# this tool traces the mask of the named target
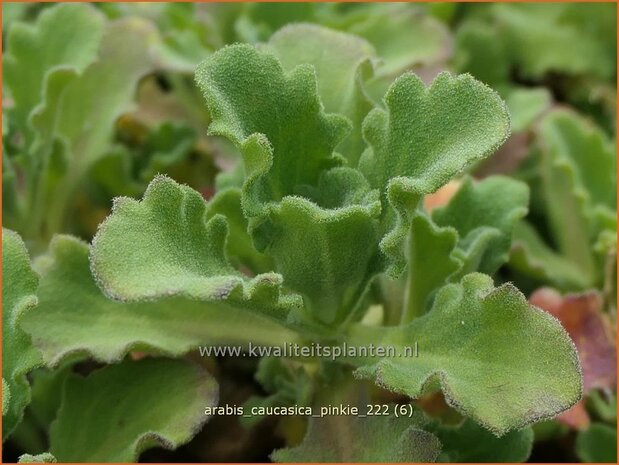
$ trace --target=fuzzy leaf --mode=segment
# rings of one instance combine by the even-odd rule
[[[34,26],[23,23],[15,23],[11,26],[8,38],[9,46],[3,59],[4,82],[10,90],[13,99],[15,103],[13,112],[19,126],[25,130],[28,130],[27,122],[32,111],[39,102],[47,79],[56,69],[72,69],[79,73],[95,59],[103,31],[103,16],[90,5],[82,4],[61,4],[42,12]]]
[[[534,435],[531,428],[512,431],[503,436],[498,438],[469,419],[464,419],[460,425],[438,425],[429,428],[429,431],[436,435],[442,444],[442,451],[437,461],[444,462],[470,463],[505,462],[518,463],[527,461],[531,453]]]
[[[507,261],[514,224],[527,213],[529,197],[528,187],[524,183],[500,176],[493,176],[476,183],[468,177],[446,207],[433,210],[432,219],[441,227],[451,226],[456,229],[459,235],[458,251],[464,264],[462,275],[468,272],[477,271],[492,274]]]
[[[293,333],[259,315],[240,310],[225,300],[208,303],[177,297],[163,297],[156,301],[129,303],[112,300],[105,296],[97,286],[89,268],[88,245],[70,236],[56,236],[52,241],[48,255],[38,261],[41,278],[39,290],[40,307],[23,319],[23,327],[30,334],[48,366],[57,366],[64,360],[73,356],[87,356],[102,362],[110,363],[120,361],[131,349],[160,353],[172,356],[181,356],[200,345],[218,343],[244,343],[250,340],[257,344],[283,344],[296,339]]]
[[[306,63],[313,65],[316,73],[319,94],[326,112],[342,114],[351,120],[353,129],[350,135],[338,145],[338,149],[346,157],[351,167],[356,167],[359,158],[365,147],[361,133],[362,121],[373,106],[364,88],[364,81],[370,77],[373,71],[371,61],[375,56],[375,51],[371,44],[356,36],[309,24],[295,24],[284,27],[272,36],[267,45],[267,49],[273,52],[280,60],[284,69],[289,72],[298,65]]]
[[[308,310],[321,321],[332,324],[349,316],[365,290],[369,279],[381,270],[381,260],[376,246],[379,239],[376,218],[380,211],[377,192],[370,190],[364,178],[355,170],[347,168],[335,168],[322,175],[315,191],[308,191],[308,195],[327,208],[321,208],[311,201],[297,197],[287,197],[274,207],[268,220],[254,227],[254,238],[258,244],[264,244],[265,249],[274,260],[278,272],[282,274],[286,286],[303,295]]]
[[[379,270],[377,249],[378,231],[374,219],[381,212],[377,196],[358,172],[349,168],[327,169],[342,162],[332,154],[349,125],[345,118],[324,113],[318,99],[314,72],[310,65],[300,65],[286,75],[275,57],[246,46],[226,47],[201,64],[197,72],[197,80],[205,94],[213,121],[209,130],[211,134],[224,135],[237,145],[243,154],[247,176],[242,191],[242,204],[245,216],[252,217],[249,226],[256,247],[272,257],[287,286],[303,295],[311,314],[324,322],[340,321],[350,313],[364,291],[369,277]],[[297,197],[291,194],[301,194],[313,201]],[[300,254],[298,243],[306,244]],[[342,248],[342,243],[359,245]]]
[[[306,436],[298,447],[276,450],[271,457],[278,462],[432,462],[437,458],[441,445],[435,436],[419,428],[422,419],[418,418],[387,416],[370,416],[363,418],[352,416],[330,416],[319,418],[311,418]]]
[[[245,162],[246,180],[243,189],[243,208],[250,217],[263,213],[264,203],[281,200],[284,196],[296,194],[299,186],[316,185],[320,173],[327,168],[339,165],[342,161],[333,155],[334,148],[350,130],[350,122],[338,115],[326,114],[322,109],[318,95],[314,68],[310,65],[300,65],[289,73],[285,73],[277,59],[271,54],[257,51],[254,47],[246,45],[236,45],[223,48],[201,63],[196,72],[196,80],[204,95],[212,120],[208,134],[223,136],[229,139],[240,149]]]
[[[557,321],[546,313],[528,304],[524,296],[509,283],[494,289],[490,277],[480,274],[471,274],[464,277],[460,284],[449,284],[440,290],[430,311],[406,326],[395,328],[357,327],[351,336],[352,340],[361,344],[371,342],[385,346],[394,345],[405,355],[404,347],[418,344],[419,356],[414,358],[397,357],[360,361],[356,376],[375,379],[379,385],[414,398],[419,397],[431,380],[438,380],[450,405],[499,435],[542,419],[552,417],[572,406],[581,397],[582,380],[576,351],[566,332]]]
[[[250,280],[232,267],[226,259],[224,251],[228,230],[225,218],[218,214],[206,222],[206,203],[199,193],[166,177],[161,176],[154,179],[140,202],[127,198],[116,198],[112,214],[101,224],[94,240],[91,255],[91,264],[100,287],[109,295],[120,300],[132,302],[176,296],[233,306],[254,311],[278,320],[285,319],[288,311],[300,302],[293,296],[280,297],[281,276],[273,273],[259,275]]]
[[[53,455],[49,453],[44,453],[35,455],[28,454],[24,454],[19,457],[18,463],[57,463],[57,459]]]
[[[392,84],[385,97],[386,110],[375,108],[364,121],[363,133],[370,147],[363,155],[359,166],[373,187],[384,190],[389,180],[397,176],[412,178],[420,194],[427,194],[435,191],[472,163],[490,155],[503,143],[509,134],[509,116],[504,103],[496,93],[469,75],[453,76],[442,72],[427,89],[419,78],[412,74],[407,74],[399,78]]]
[[[197,366],[181,360],[155,359],[146,359],[139,361],[126,361],[118,365],[108,366],[84,378],[73,374],[65,383],[62,403],[56,420],[51,427],[50,436],[51,453],[61,462],[136,462],[141,452],[156,445],[171,450],[189,441],[208,418],[204,413],[204,407],[217,405],[218,388],[213,378]]]
[[[251,236],[248,233],[248,221],[243,215],[241,204],[241,194],[240,189],[234,188],[228,188],[218,191],[216,194],[208,203],[207,210],[207,220],[218,214],[225,216],[230,230],[230,236],[235,239],[227,241],[226,246],[226,252],[228,257],[232,260],[236,260],[239,264],[246,266],[255,273],[266,272],[273,269],[272,259],[267,255],[256,250],[253,244]]]
[[[4,378],[2,378],[2,414],[3,416],[7,414],[9,410],[10,406],[10,389],[8,384]]]
[[[3,419],[2,426],[3,440],[7,438],[21,420],[25,408],[30,401],[31,393],[29,383],[26,374],[42,363],[41,356],[32,343],[31,338],[21,329],[21,319],[38,304],[36,294],[38,283],[38,277],[31,268],[27,250],[19,235],[12,231],[3,228],[2,235],[2,353],[3,390],[7,389],[10,393],[10,402],[6,413],[3,405]]]
[[[422,315],[429,306],[431,297],[434,291],[446,284],[449,277],[458,271],[462,265],[462,261],[453,255],[457,240],[457,232],[452,228],[438,228],[426,215],[418,214],[413,219],[411,223],[411,233],[409,237],[408,262],[407,299],[404,321],[408,322],[416,316]]]

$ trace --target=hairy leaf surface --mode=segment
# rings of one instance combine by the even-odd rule
[[[70,236],[56,236],[51,244],[49,254],[38,261],[41,280],[38,294],[41,303],[35,311],[23,318],[23,327],[31,336],[35,345],[42,353],[47,365],[56,366],[70,356],[87,356],[99,361],[110,363],[119,361],[131,350],[162,353],[172,356],[182,355],[202,345],[230,343],[281,344],[295,340],[295,334],[269,319],[254,313],[244,311],[225,301],[205,303],[197,300],[178,297],[163,297],[155,301],[128,303],[110,299],[98,288],[89,268],[88,245]]]
[[[196,365],[180,360],[156,359],[145,359],[140,361],[126,361],[118,365],[107,366],[85,377],[73,375],[65,382],[62,404],[50,433],[51,452],[60,462],[122,462],[137,461],[141,452],[155,446],[172,449],[189,441],[208,418],[204,413],[204,407],[217,405],[218,396],[217,384],[211,376]]]
[[[6,389],[10,394],[10,401],[6,408],[3,401],[3,421],[2,425],[3,441],[10,434],[21,420],[25,408],[30,401],[31,394],[29,382],[26,377],[27,373],[42,363],[41,355],[33,345],[31,339],[21,328],[21,320],[37,303],[36,293],[38,285],[38,278],[30,266],[30,260],[25,246],[20,237],[15,232],[2,228],[2,352],[3,394]]]
[[[490,277],[480,274],[471,274],[464,277],[460,284],[450,284],[440,289],[431,311],[404,327],[383,329],[357,327],[358,334],[351,334],[352,340],[379,342],[382,346],[394,345],[404,354],[404,347],[418,344],[419,357],[397,357],[360,361],[356,374],[361,377],[375,379],[379,385],[414,398],[419,397],[430,380],[438,379],[449,403],[498,435],[557,414],[572,406],[581,397],[582,385],[580,367],[575,349],[569,337],[558,321],[546,313],[528,304],[524,296],[509,283],[494,289]]]

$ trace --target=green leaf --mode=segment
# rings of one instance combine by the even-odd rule
[[[269,271],[273,269],[273,263],[271,258],[263,253],[257,251],[254,246],[251,237],[248,233],[248,221],[243,215],[241,204],[241,193],[240,189],[234,188],[226,188],[217,192],[215,196],[208,202],[207,211],[207,221],[216,215],[221,215],[225,216],[230,230],[230,237],[235,238],[226,242],[226,254],[230,260],[235,260],[238,264],[246,266],[254,272],[259,273]]]
[[[34,115],[33,124],[40,132],[64,138],[70,143],[73,155],[74,170],[87,166],[102,155],[111,137],[114,127],[113,123],[120,114],[127,109],[132,99],[138,81],[153,65],[147,50],[156,39],[156,32],[148,22],[137,18],[130,18],[111,23],[106,27],[99,54],[99,59],[80,73],[72,70],[50,76],[45,92],[45,99]],[[131,43],[132,47],[127,47],[126,43]],[[90,90],[97,89],[96,93]]]
[[[134,302],[176,296],[255,311],[278,321],[284,320],[291,309],[299,305],[298,299],[293,296],[280,296],[281,277],[273,273],[261,274],[250,280],[229,265],[224,252],[228,231],[226,219],[218,214],[206,221],[206,203],[199,193],[166,177],[160,176],[152,181],[141,202],[126,198],[116,198],[112,213],[100,226],[92,246],[91,265],[99,285],[108,295],[123,301]]]
[[[511,62],[505,38],[501,33],[499,27],[494,23],[489,24],[476,19],[463,22],[456,34],[455,53],[453,64],[457,72],[469,72],[476,78],[497,90],[505,100],[510,112],[513,132],[519,132],[527,130],[534,121],[551,105],[551,95],[547,89],[517,86],[510,80]]]
[[[411,233],[409,237],[408,260],[408,270],[406,296],[406,305],[402,321],[409,322],[415,317],[423,314],[430,303],[430,299],[433,295],[434,291],[446,284],[448,279],[462,267],[462,261],[453,254],[458,236],[457,232],[452,228],[441,228],[435,225],[429,218],[422,214],[418,214],[413,217],[411,224]]]
[[[18,463],[57,463],[57,459],[53,455],[49,453],[41,453],[43,454],[32,455],[28,454],[24,454],[19,457]]]
[[[34,26],[23,23],[12,23],[7,40],[9,45],[3,60],[4,82],[10,90],[14,103],[13,113],[18,125],[29,133],[28,120],[32,111],[39,103],[48,77],[58,69],[71,69],[78,73],[84,70],[95,58],[103,32],[103,17],[92,6],[85,4],[59,4],[42,12]]]
[[[406,239],[410,231],[411,211],[417,208],[422,196],[435,191],[474,162],[483,159],[495,151],[509,135],[509,117],[504,102],[490,89],[467,75],[456,77],[443,73],[438,76],[430,87],[426,88],[420,79],[412,74],[405,75],[396,80],[385,96],[386,110],[376,108],[364,120],[364,135],[370,147],[363,154],[359,166],[374,188],[379,188],[393,209],[383,210],[383,225],[390,225],[391,229],[382,240],[380,246],[391,262],[387,273],[397,276],[403,272],[406,262],[404,254]]]
[[[362,345],[370,341],[377,345],[394,346],[402,356],[358,360],[357,377],[375,379],[378,384],[391,390],[417,399],[432,380],[438,380],[449,404],[467,416],[472,418],[499,436],[539,420],[552,417],[567,409],[581,398],[582,380],[579,362],[573,343],[558,321],[543,311],[529,305],[524,296],[509,283],[494,289],[491,278],[481,274],[471,274],[464,277],[460,284],[449,284],[440,290],[430,311],[406,326],[391,328],[356,327],[351,333],[351,343]],[[418,357],[406,357],[406,347],[418,346]]]
[[[583,290],[589,287],[589,282],[577,265],[550,248],[543,240],[532,226],[526,221],[516,222],[513,235],[513,243],[510,253],[510,267],[543,283],[551,283],[561,289]]]
[[[378,193],[370,190],[367,182],[358,171],[347,168],[335,168],[321,175],[316,190],[308,190],[308,195],[326,208],[319,207],[314,203],[301,197],[286,197],[272,209],[270,217],[262,223],[254,224],[254,237],[258,246],[262,246],[275,262],[275,269],[283,276],[286,286],[303,296],[308,310],[322,322],[333,324],[351,316],[364,292],[371,277],[381,271],[382,263],[377,246],[379,239],[377,219],[380,212]]]
[[[278,462],[431,462],[436,459],[440,451],[441,444],[435,436],[419,428],[424,421],[418,414],[415,418],[388,416],[370,416],[363,418],[355,416],[328,416],[320,418],[310,418],[307,435],[299,446],[277,450],[270,457]]]
[[[493,22],[499,25],[498,31],[505,39],[511,59],[519,68],[520,72],[526,77],[539,78],[552,71],[570,74],[588,74],[605,79],[612,78],[615,69],[616,41],[609,39],[616,35],[616,6],[609,4],[564,4],[558,5],[530,3],[526,4],[493,4]],[[596,28],[590,28],[591,24],[596,24]],[[571,47],[564,46],[572,43]]]
[[[242,191],[243,213],[251,218],[249,228],[256,247],[272,257],[287,286],[304,296],[310,313],[323,322],[333,323],[348,316],[365,290],[367,281],[378,269],[376,244],[378,232],[374,219],[379,213],[380,207],[377,197],[360,174],[349,168],[327,170],[342,162],[332,152],[350,124],[341,116],[324,114],[317,95],[315,75],[312,66],[300,65],[286,75],[275,57],[246,46],[234,46],[223,49],[201,64],[197,72],[197,81],[205,94],[213,122],[208,130],[212,134],[225,136],[237,145],[243,154],[247,176]],[[300,240],[306,245],[300,253],[298,245]],[[293,194],[302,194],[313,201],[298,197]],[[343,248],[342,243],[358,245]]]
[[[492,275],[507,261],[511,243],[513,229],[516,222],[526,215],[528,210],[529,192],[527,184],[502,176],[493,176],[476,183],[468,177],[446,207],[433,210],[432,218],[438,225],[444,227],[449,226],[455,228],[459,233],[458,256],[464,263],[461,275],[474,271],[478,271]]]
[[[359,36],[370,42],[376,49],[382,63],[377,69],[377,75],[392,79],[404,72],[410,70],[415,66],[427,66],[439,63],[447,58],[449,51],[449,34],[444,25],[427,15],[421,14],[408,4],[389,4],[373,5],[361,5],[358,15],[362,19],[344,27],[348,32]]]
[[[576,453],[581,461],[591,463],[617,463],[617,433],[616,428],[600,423],[593,423],[589,428],[578,433],[576,440]]]
[[[31,338],[21,329],[21,319],[37,305],[37,295],[38,277],[31,268],[27,250],[19,235],[12,231],[2,228],[2,274],[3,278],[2,287],[2,356],[3,390],[7,389],[10,393],[10,402],[5,413],[3,404],[3,440],[7,438],[21,420],[25,408],[30,401],[31,393],[26,374],[42,363],[41,356],[32,343]]]
[[[108,366],[85,377],[73,375],[65,382],[62,404],[56,420],[50,430],[50,451],[60,462],[124,462],[137,461],[141,452],[155,446],[173,449],[189,441],[201,427],[208,418],[204,413],[204,407],[217,405],[218,393],[217,384],[211,376],[196,365],[180,360],[156,359],[146,359],[139,361],[126,361],[118,365]]]
[[[323,110],[318,97],[315,73],[312,65],[300,65],[289,73],[285,73],[280,63],[273,55],[258,51],[249,45],[236,45],[223,48],[201,63],[196,72],[196,81],[204,94],[212,122],[209,128],[209,134],[227,137],[238,147],[245,160],[246,180],[243,189],[243,209],[248,216],[255,216],[263,213],[265,203],[280,200],[285,196],[296,194],[299,186],[316,185],[321,172],[342,163],[341,159],[333,155],[333,150],[350,130],[350,121],[338,115],[326,114]]]
[[[441,73],[428,89],[414,74],[405,74],[394,82],[385,96],[386,111],[378,108],[371,111],[364,122],[364,135],[370,147],[362,156],[359,167],[369,180],[371,185],[384,191],[389,180],[397,176],[410,177],[415,181],[416,188],[421,194],[432,193],[471,164],[492,154],[506,139],[509,134],[509,116],[504,103],[496,93],[469,75],[454,77],[447,73]]]
[[[9,410],[10,406],[10,389],[8,384],[4,378],[2,378],[2,414],[3,416],[7,414]]]
[[[560,109],[551,112],[542,120],[537,135],[541,153],[540,161],[533,166],[540,182],[540,201],[544,208],[545,221],[540,227],[548,229],[552,244],[546,244],[536,230],[524,223],[518,226],[511,258],[511,267],[543,283],[550,283],[565,291],[578,291],[593,287],[602,287],[606,278],[603,272],[608,266],[609,256],[615,255],[616,243],[616,157],[614,144],[609,141],[603,131],[571,111]]]
[[[437,461],[443,462],[447,461],[461,463],[482,463],[491,462],[500,463],[505,462],[518,463],[527,461],[531,453],[534,437],[532,428],[527,428],[512,431],[499,438],[481,427],[469,419],[464,419],[460,425],[436,425],[428,430],[436,435],[442,444],[442,452]]]
[[[49,254],[40,260],[41,283],[39,290],[40,305],[37,310],[23,319],[23,327],[30,334],[48,366],[58,366],[63,360],[86,356],[102,362],[111,363],[119,361],[130,351],[137,350],[180,356],[202,345],[220,343],[247,343],[275,345],[297,340],[294,333],[264,317],[244,310],[225,301],[205,303],[192,299],[171,296],[152,301],[132,303],[121,302],[107,298],[97,286],[90,272],[87,245],[71,236],[56,236],[51,243]]]
[[[277,56],[285,70],[289,72],[297,66],[305,63],[313,65],[316,74],[320,98],[327,112],[341,114],[352,120],[352,132],[336,147],[346,158],[350,166],[355,167],[365,147],[361,132],[362,121],[374,105],[367,95],[364,86],[364,81],[370,78],[373,72],[372,62],[375,56],[375,51],[371,44],[356,36],[309,24],[293,24],[283,28],[271,37],[266,47]]]

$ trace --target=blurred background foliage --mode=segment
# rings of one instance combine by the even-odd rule
[[[341,3],[93,3],[92,39],[79,63],[69,63],[57,81],[77,79],[71,69],[84,70],[76,86],[93,90],[89,99],[80,93],[56,109],[53,88],[43,89],[43,74],[48,68],[65,66],[60,57],[47,56],[44,41],[38,51],[40,60],[19,63],[20,45],[12,31],[34,21],[53,4],[2,2],[4,62],[2,123],[3,163],[3,225],[20,233],[34,256],[44,250],[54,233],[73,233],[89,241],[117,195],[139,197],[156,173],[164,173],[200,191],[206,199],[239,172],[239,154],[226,142],[205,135],[210,118],[192,77],[197,64],[220,47],[237,42],[262,43],[285,24],[310,22],[363,37],[375,48],[378,59],[366,81],[369,95],[377,104],[394,77],[411,70],[428,83],[442,70],[471,74],[498,91],[507,103],[512,117],[512,135],[498,153],[471,171],[478,178],[500,173],[526,181],[531,189],[530,214],[517,226],[509,265],[500,270],[499,280],[513,280],[535,303],[560,319],[587,360],[583,362],[586,395],[583,401],[557,419],[536,425],[532,461],[616,461],[616,47],[616,5],[612,3],[465,3],[390,4]],[[191,443],[173,452],[155,449],[142,456],[144,461],[262,461],[274,447],[303,436],[303,426],[291,419],[268,419],[249,429],[232,418],[214,418]],[[58,386],[67,370],[52,373],[42,370],[33,375],[33,400],[23,424],[5,448],[5,459],[11,460],[24,451],[46,451],[46,431],[58,400]],[[223,396],[220,402],[239,403],[270,390],[255,380],[256,364],[246,360],[213,360]],[[441,399],[426,399],[423,407],[432,412],[448,411]],[[90,131],[79,133],[71,123],[92,117]],[[258,373],[281,372],[283,367],[263,365]],[[33,119],[27,111],[40,108]]]

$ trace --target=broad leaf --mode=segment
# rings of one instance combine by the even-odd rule
[[[318,97],[315,73],[312,65],[300,65],[289,73],[285,73],[277,59],[269,53],[260,52],[248,45],[234,45],[222,49],[200,64],[196,73],[196,80],[204,95],[212,120],[208,134],[223,136],[232,141],[240,150],[245,161],[246,179],[243,189],[243,208],[250,217],[263,213],[264,203],[281,200],[284,196],[295,194],[300,186],[315,185],[321,172],[326,169],[341,164],[341,160],[333,155],[334,148],[350,130],[350,122],[338,115],[325,114]]]
[[[180,360],[156,359],[145,359],[140,361],[126,361],[118,365],[107,366],[85,377],[73,375],[65,383],[62,403],[57,418],[50,430],[50,451],[60,462],[125,462],[136,461],[142,451],[155,446],[172,449],[189,441],[209,417],[204,414],[204,407],[217,405],[218,388],[213,378],[196,365]]]
[[[350,339],[360,346],[371,341],[375,344],[396,347],[402,356],[358,360],[357,377],[375,379],[379,385],[414,398],[419,397],[431,380],[438,380],[450,405],[499,435],[542,419],[552,417],[572,406],[581,397],[582,379],[576,351],[566,332],[557,321],[546,313],[528,304],[524,296],[509,283],[494,289],[490,277],[480,274],[471,274],[464,277],[460,284],[449,284],[440,290],[430,311],[406,326],[394,328],[355,327]],[[419,357],[406,357],[405,347],[418,345]]]
[[[396,80],[389,89],[385,97],[386,110],[375,108],[364,121],[364,135],[370,147],[364,154],[360,162],[360,168],[369,180],[371,185],[384,191],[389,180],[397,176],[413,178],[419,193],[432,193],[471,164],[492,154],[505,140],[509,134],[509,116],[504,103],[494,91],[467,75],[455,77],[443,72],[434,81],[428,89],[419,78],[412,74],[406,74]]]
[[[376,72],[388,82],[397,76],[416,67],[430,66],[439,64],[448,57],[450,42],[447,29],[438,21],[415,10],[416,5],[412,7],[406,4],[373,5],[369,4],[360,6],[358,13],[352,13],[350,18],[343,24],[344,29],[369,41],[377,49],[377,54],[381,59],[381,63]],[[355,15],[360,19],[355,21]]]
[[[280,60],[285,70],[290,71],[299,65],[305,63],[313,65],[316,73],[319,94],[326,112],[343,114],[351,120],[353,129],[350,135],[336,147],[346,157],[351,167],[356,167],[359,158],[365,147],[361,132],[362,122],[366,115],[374,106],[367,95],[364,86],[364,81],[370,78],[373,72],[372,61],[376,54],[371,44],[356,36],[309,24],[296,24],[284,27],[271,37],[266,48],[272,51]]]
[[[424,423],[418,414],[415,418],[388,416],[370,416],[363,418],[355,416],[330,416],[319,418],[311,418],[306,436],[302,443],[296,447],[277,450],[271,455],[274,460],[280,462],[432,462],[437,458],[441,445],[437,437],[419,428]]]
[[[11,24],[8,40],[9,46],[3,59],[4,82],[10,90],[13,99],[15,103],[13,112],[18,125],[24,130],[30,130],[27,123],[32,111],[39,103],[47,79],[56,69],[72,69],[79,73],[94,60],[101,40],[103,29],[103,16],[90,5],[82,4],[62,4],[42,12],[34,26],[21,23]]]
[[[250,280],[228,264],[224,251],[228,230],[225,218],[219,214],[206,221],[206,203],[199,193],[188,187],[161,176],[154,179],[140,202],[127,198],[117,198],[112,213],[101,226],[93,242],[91,262],[98,283],[107,294],[117,299],[132,302],[176,296],[239,307],[261,313],[276,320],[284,320],[289,310],[300,304],[294,296],[280,296],[281,277],[273,273],[261,274]]]
[[[90,272],[87,244],[68,236],[56,236],[51,243],[49,254],[38,261],[41,280],[39,291],[40,307],[23,318],[23,327],[30,334],[48,366],[57,366],[66,358],[87,356],[99,361],[110,363],[120,361],[129,351],[136,350],[179,356],[196,349],[199,345],[232,343],[283,344],[297,339],[294,333],[264,317],[238,308],[225,300],[208,303],[177,297],[163,297],[156,301],[129,303],[108,299],[97,286]]]
[[[217,192],[215,196],[208,202],[207,211],[207,220],[218,214],[225,216],[230,230],[230,236],[235,239],[227,241],[226,246],[226,252],[229,259],[237,261],[239,265],[245,266],[256,273],[266,272],[273,269],[273,265],[272,260],[269,256],[257,251],[254,246],[251,237],[248,233],[248,221],[243,215],[241,204],[241,194],[240,189],[234,188],[227,188]]]
[[[2,233],[2,362],[3,391],[10,392],[10,401],[6,409],[3,401],[3,420],[2,425],[3,441],[10,434],[21,420],[25,407],[30,401],[31,396],[29,383],[26,377],[27,373],[42,363],[41,356],[32,343],[31,338],[21,329],[21,322],[23,318],[37,303],[36,293],[38,285],[38,277],[31,268],[28,253],[24,244],[19,236],[12,231],[3,228]]]
[[[327,169],[342,162],[332,153],[350,123],[340,116],[325,114],[318,98],[314,71],[310,65],[300,65],[286,75],[275,57],[246,46],[234,46],[223,49],[201,64],[197,73],[197,80],[204,92],[213,121],[209,130],[211,134],[224,135],[238,146],[244,156],[246,177],[241,196],[244,214],[250,217],[249,229],[257,248],[273,257],[276,271],[282,275],[287,286],[304,297],[310,313],[320,321],[332,323],[348,316],[365,290],[369,278],[379,270],[378,255],[375,245],[378,240],[378,231],[375,219],[381,210],[377,195],[358,172],[349,168]],[[304,243],[305,247],[299,252],[298,243]],[[343,243],[357,245],[349,247],[340,247]],[[293,194],[302,194],[307,198],[299,198]]]

